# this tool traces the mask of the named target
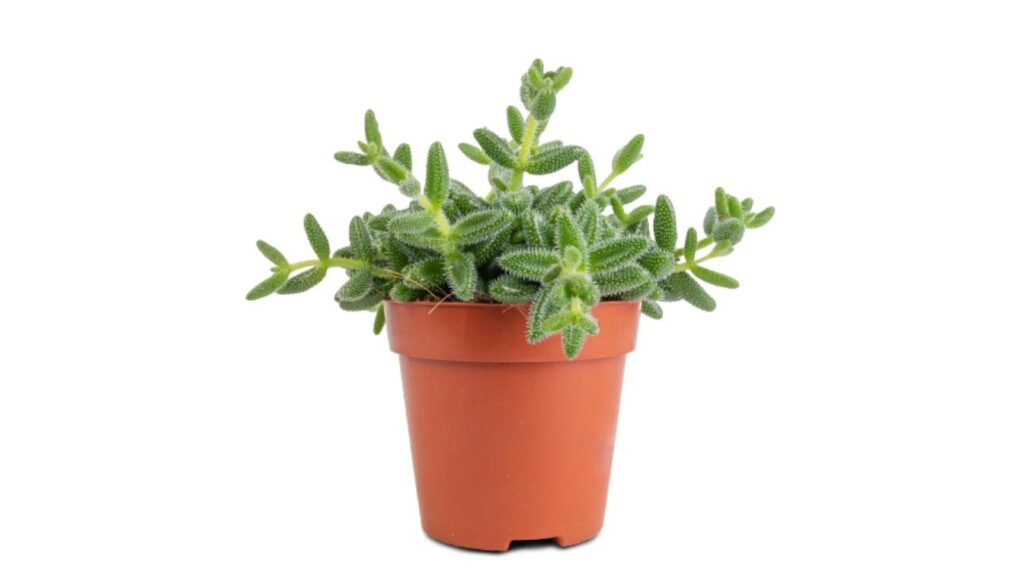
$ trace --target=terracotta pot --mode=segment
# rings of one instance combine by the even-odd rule
[[[526,307],[475,303],[385,303],[390,347],[399,354],[422,525],[427,535],[448,544],[475,549],[505,551],[513,540],[553,539],[564,547],[595,537],[603,523],[625,357],[635,346],[639,314],[639,302],[604,302],[593,309],[602,333],[589,338],[575,361],[565,359],[558,337],[530,346],[525,340]]]

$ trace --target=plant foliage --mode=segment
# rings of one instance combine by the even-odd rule
[[[349,279],[335,293],[335,299],[344,310],[375,312],[373,331],[378,334],[384,326],[383,301],[452,301],[530,304],[525,337],[532,343],[559,335],[567,358],[576,358],[588,337],[600,331],[590,310],[602,300],[641,300],[643,314],[659,320],[663,312],[660,303],[682,300],[708,312],[717,306],[702,284],[736,289],[737,280],[703,266],[708,260],[729,255],[748,230],[766,225],[775,212],[771,206],[754,212],[752,199],[739,200],[719,187],[702,223],[703,238],[693,226],[682,233],[670,198],[660,194],[653,205],[631,205],[647,192],[643,185],[612,187],[613,182],[643,158],[644,135],[636,135],[614,154],[608,174],[601,181],[591,155],[581,146],[541,140],[573,71],[567,67],[549,70],[537,59],[522,77],[520,91],[522,109],[513,105],[506,109],[507,136],[485,127],[472,132],[475,144],[462,142],[458,148],[468,159],[487,168],[487,190],[481,196],[450,176],[446,152],[439,142],[429,146],[422,182],[414,173],[411,148],[404,142],[389,152],[373,110],[365,112],[365,139],[357,142],[358,150],[335,153],[338,162],[371,168],[408,198],[403,210],[388,203],[377,213],[365,213],[350,220],[348,245],[332,252],[325,232],[311,213],[303,221],[314,258],[293,263],[267,242],[257,241],[258,250],[272,263],[271,275],[248,292],[247,299],[307,291],[321,282],[330,268],[343,268]],[[575,165],[580,184],[562,180],[545,186],[528,184],[527,177],[548,175]]]

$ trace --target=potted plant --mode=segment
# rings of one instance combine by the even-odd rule
[[[613,183],[642,157],[643,135],[635,136],[614,155],[610,171],[602,179],[585,148],[540,139],[573,72],[569,67],[547,72],[538,59],[521,78],[520,95],[526,116],[514,105],[507,108],[508,138],[482,127],[473,133],[476,144],[459,144],[461,152],[487,169],[487,192],[481,195],[449,176],[445,151],[438,142],[430,146],[422,182],[416,176],[409,144],[386,148],[373,111],[365,114],[365,141],[358,141],[359,152],[337,152],[341,163],[369,167],[409,199],[402,210],[393,205],[351,219],[348,245],[333,251],[315,216],[305,215],[304,227],[315,258],[293,262],[267,243],[258,240],[257,247],[272,264],[271,275],[248,293],[247,299],[304,292],[321,283],[331,268],[342,268],[349,279],[334,294],[342,310],[375,312],[373,331],[378,335],[387,324],[391,349],[399,353],[422,526],[432,538],[461,547],[505,551],[513,540],[553,538],[563,547],[592,538],[602,527],[625,357],[634,347],[640,313],[660,320],[663,303],[682,300],[708,312],[716,305],[700,283],[736,289],[737,280],[705,267],[707,261],[730,254],[748,230],[765,225],[775,212],[771,206],[755,213],[751,199],[740,200],[719,188],[702,224],[703,237],[692,226],[680,237],[671,200],[662,194],[653,205],[633,205],[647,190],[641,185],[613,187]],[[527,181],[573,166],[578,170],[579,186],[564,180],[543,187]]]

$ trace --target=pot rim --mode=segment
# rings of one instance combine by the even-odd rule
[[[423,300],[413,301],[397,301],[390,299],[386,299],[382,302],[404,305],[441,306],[450,306],[469,307],[494,308],[529,307],[530,303],[518,303],[514,304],[504,303],[480,302],[452,301],[427,301]],[[597,305],[623,305],[638,304],[642,301],[636,300],[632,301],[620,300],[602,300]]]

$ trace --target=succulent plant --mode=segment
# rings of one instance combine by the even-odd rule
[[[247,299],[303,292],[322,282],[331,267],[343,268],[349,278],[334,295],[343,310],[375,312],[374,332],[379,334],[384,324],[383,301],[449,301],[530,304],[525,335],[530,344],[560,334],[565,355],[572,360],[580,353],[587,336],[598,334],[599,324],[590,311],[601,300],[638,300],[645,315],[660,320],[662,303],[683,300],[704,311],[714,310],[716,303],[700,283],[736,289],[738,281],[704,266],[705,261],[730,254],[748,230],[766,225],[775,212],[771,206],[755,213],[752,199],[739,199],[719,188],[702,222],[703,237],[692,226],[681,235],[670,198],[660,194],[653,205],[631,205],[647,192],[642,184],[613,188],[612,183],[642,158],[643,135],[634,136],[614,155],[609,173],[600,182],[591,156],[583,147],[541,140],[562,91],[570,81],[573,70],[563,67],[548,72],[537,59],[521,78],[520,97],[527,116],[516,106],[506,108],[508,138],[484,127],[472,132],[476,144],[458,144],[464,155],[487,168],[488,190],[481,196],[450,176],[445,151],[439,142],[429,146],[423,180],[416,178],[410,146],[404,143],[389,151],[385,145],[373,110],[365,112],[365,141],[358,141],[358,151],[338,151],[334,158],[345,164],[370,167],[384,180],[394,184],[409,200],[402,210],[388,203],[380,212],[355,216],[349,224],[349,245],[333,251],[317,219],[306,214],[303,226],[316,258],[293,263],[267,242],[257,241],[258,250],[272,263],[271,276],[249,291]],[[543,187],[525,184],[526,178],[554,173],[575,164],[580,186],[566,180]]]

